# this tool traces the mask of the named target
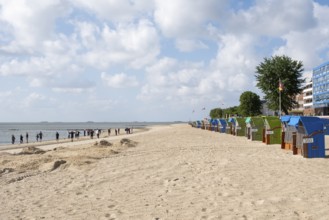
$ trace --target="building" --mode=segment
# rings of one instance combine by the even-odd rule
[[[303,106],[304,104],[303,93],[296,95],[295,98],[296,103],[297,103],[294,107],[294,108],[289,111],[289,114],[292,115],[303,115],[304,111],[304,106]]]
[[[313,70],[312,82],[313,80],[313,105],[314,111],[316,115],[328,115],[329,113],[329,62],[326,62],[317,67],[316,66]]]
[[[303,112],[305,116],[311,116],[315,114],[313,106],[313,86],[312,88],[313,83],[312,81],[305,84],[303,91],[303,108],[304,108]]]
[[[265,100],[261,100],[262,106],[262,110],[261,108],[262,115],[267,116],[273,116],[277,115],[277,112],[274,111],[268,108],[268,106]]]

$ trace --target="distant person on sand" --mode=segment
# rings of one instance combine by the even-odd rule
[[[109,137],[111,133],[111,129],[108,129],[108,135]]]
[[[23,135],[21,133],[20,138],[20,142],[22,145],[23,141]]]
[[[73,142],[74,135],[74,131],[70,131],[71,142]]]
[[[119,134],[118,133],[117,129],[115,129],[115,135]]]
[[[38,143],[39,139],[39,132],[36,136],[36,140]]]
[[[15,142],[15,137],[16,136],[12,135],[12,144],[16,143]]]
[[[57,143],[59,139],[59,134],[60,133],[56,132],[56,139]]]
[[[43,135],[41,131],[40,131],[39,135],[40,143],[42,140]]]
[[[28,143],[28,140],[29,136],[28,132],[26,132],[26,143]]]

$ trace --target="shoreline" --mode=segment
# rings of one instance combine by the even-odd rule
[[[17,153],[23,149],[27,147],[37,147],[44,150],[50,150],[56,148],[56,147],[65,145],[65,147],[75,146],[81,144],[86,144],[99,141],[103,139],[108,140],[114,140],[127,137],[134,136],[134,134],[138,134],[142,132],[146,132],[152,129],[153,126],[148,126],[144,128],[135,128],[131,134],[121,133],[117,135],[113,134],[109,136],[108,137],[107,131],[102,132],[99,138],[98,139],[95,135],[93,139],[88,136],[81,136],[78,138],[74,138],[72,142],[71,139],[67,138],[63,138],[58,141],[54,140],[49,140],[40,142],[33,142],[11,145],[13,144],[0,145],[0,155],[2,152],[11,153]]]

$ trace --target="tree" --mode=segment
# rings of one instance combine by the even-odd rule
[[[259,64],[256,68],[256,73],[257,87],[260,88],[265,95],[264,97],[268,104],[268,107],[273,110],[279,110],[279,97],[280,93],[279,88],[280,79],[283,86],[281,93],[281,108],[284,113],[288,115],[288,111],[292,109],[297,103],[294,98],[302,92],[302,85],[305,81],[305,78],[302,78],[302,72],[304,71],[302,62],[293,60],[289,57],[282,55],[284,56],[276,56],[269,58],[264,58],[264,61]]]
[[[210,117],[213,118],[225,118],[227,116],[233,115],[237,115],[239,114],[239,110],[238,106],[233,106],[235,107],[230,107],[225,109],[217,108],[211,110],[209,114]]]
[[[234,107],[230,107],[224,110],[223,115],[230,117],[231,116],[235,115],[239,115],[239,110],[238,106],[232,106]]]
[[[220,108],[214,108],[216,109],[212,109],[210,112],[210,114],[209,114],[212,119],[217,118],[222,118],[223,116],[223,110]]]
[[[247,92],[242,93],[240,97],[240,102],[239,111],[242,116],[255,116],[261,114],[261,110],[262,104],[259,96],[256,94],[250,91],[245,91]]]

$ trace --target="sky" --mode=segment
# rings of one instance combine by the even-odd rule
[[[264,94],[256,87],[255,68],[266,58],[277,55],[285,55],[304,63],[304,77],[310,79],[313,68],[329,60],[329,0],[165,0],[18,0],[0,0],[0,122],[83,122],[87,121],[104,122],[118,122],[141,121],[157,122],[199,120],[209,115],[209,111],[214,108],[226,108],[239,105],[239,96],[246,91],[252,91],[262,98]]]

